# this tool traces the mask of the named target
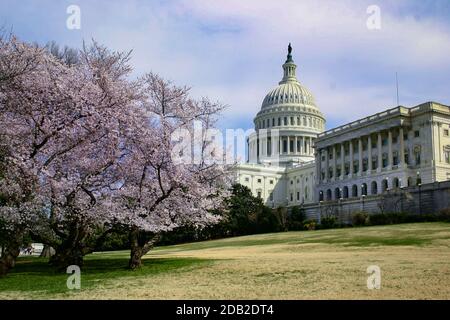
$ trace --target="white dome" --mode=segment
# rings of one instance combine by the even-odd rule
[[[267,118],[272,115],[281,116],[303,116],[305,115],[320,118],[320,122],[324,124],[325,120],[324,117],[317,106],[314,98],[310,91],[297,80],[296,73],[297,66],[292,59],[290,50],[285,62],[282,66],[284,72],[283,77],[279,84],[268,93],[263,100],[261,108],[255,119],[255,125],[262,120],[267,122]],[[314,127],[314,131],[323,129],[322,125]]]
[[[304,163],[314,160],[314,143],[318,134],[325,130],[325,118],[316,105],[312,94],[296,79],[296,67],[291,54],[292,48],[289,43],[287,59],[283,65],[283,77],[279,84],[268,93],[263,100],[261,109],[254,118],[255,132],[250,135],[248,141],[249,163],[256,163],[271,162],[289,166],[293,163]]]
[[[287,105],[296,106],[309,106],[316,107],[313,95],[312,95],[308,89],[301,85],[298,81],[294,80],[290,80],[280,84],[269,92],[265,97],[263,101],[261,109],[269,108],[275,106]]]

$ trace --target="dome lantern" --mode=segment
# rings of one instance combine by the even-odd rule
[[[283,65],[284,75],[282,81],[279,82],[280,85],[289,81],[297,82],[296,73],[296,67],[297,67],[292,58],[292,48],[291,43],[289,43],[288,50],[287,60],[286,61]]]

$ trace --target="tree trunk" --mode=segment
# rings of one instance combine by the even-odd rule
[[[61,247],[63,248],[57,248],[55,254],[49,258],[49,264],[57,268],[58,271],[65,271],[68,266],[72,265],[76,265],[82,268],[84,261],[84,253],[82,249],[77,247],[73,247],[67,248]]]
[[[44,245],[44,247],[40,255],[41,258],[49,258],[55,255],[55,249],[52,247],[48,245]]]
[[[130,248],[131,250],[129,264],[129,268],[133,270],[140,268],[142,265],[142,257],[152,249],[157,241],[159,240],[160,236],[157,234],[150,234],[137,230],[139,229],[134,229],[130,231]]]
[[[20,245],[16,243],[12,243],[11,245],[6,245],[3,247],[2,254],[0,260],[0,276],[5,276],[9,271],[9,270],[15,266],[16,260],[20,253]]]

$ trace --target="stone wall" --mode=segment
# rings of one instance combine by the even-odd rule
[[[320,222],[321,217],[333,214],[337,215],[342,223],[350,222],[353,213],[363,211],[370,214],[400,212],[412,214],[429,214],[436,213],[443,209],[450,207],[450,181],[444,181],[427,184],[395,190],[391,190],[381,195],[369,196],[332,201],[326,201],[308,205],[304,205],[305,212],[308,219],[312,219]]]

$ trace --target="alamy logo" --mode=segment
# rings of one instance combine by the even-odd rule
[[[81,271],[79,266],[75,265],[71,265],[67,267],[66,273],[70,275],[67,280],[66,284],[68,289],[71,290],[77,289],[78,291],[81,287]]]
[[[378,291],[381,287],[381,271],[380,267],[375,265],[372,265],[368,267],[366,272],[371,275],[367,278],[367,287],[369,290],[378,289]]]
[[[381,10],[379,6],[375,5],[371,5],[367,8],[366,13],[370,15],[367,20],[366,23],[368,29],[371,30],[380,30],[381,28]]]
[[[69,30],[80,29],[81,29],[81,10],[79,6],[77,5],[70,5],[69,7],[68,5],[66,12],[69,16],[66,21],[66,26]]]

